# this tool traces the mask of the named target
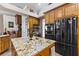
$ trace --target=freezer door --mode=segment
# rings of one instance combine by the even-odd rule
[[[60,43],[61,39],[61,30],[60,25],[60,21],[59,19],[56,23],[56,34],[55,32],[56,36],[56,41],[59,41]]]
[[[77,45],[77,17],[72,17],[72,43],[73,45]]]
[[[66,25],[66,34],[67,40],[66,38],[65,43],[70,44],[72,44],[72,19],[70,18],[65,19],[67,20]]]

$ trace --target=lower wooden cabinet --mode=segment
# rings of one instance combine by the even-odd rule
[[[6,37],[0,37],[0,54],[1,54],[10,48],[10,37],[8,36],[4,36]]]
[[[0,54],[1,52],[1,37],[0,39]]]
[[[49,46],[36,54],[34,55],[37,56],[51,56],[51,48],[55,46],[53,45],[51,45]]]

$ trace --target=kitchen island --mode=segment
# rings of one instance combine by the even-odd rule
[[[12,45],[11,49],[12,51],[12,55],[15,56],[47,56],[51,55],[51,48],[55,45],[55,41],[53,40],[51,40],[39,37],[35,37],[31,40],[27,41],[24,40],[24,38],[17,38],[11,39]]]

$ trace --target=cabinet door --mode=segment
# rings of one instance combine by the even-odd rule
[[[77,8],[78,12],[78,16],[79,14],[79,3],[77,4],[78,10]]]
[[[17,53],[11,41],[11,52],[12,56],[17,56]]]
[[[0,39],[0,54],[1,52],[1,37]]]
[[[7,47],[9,50],[11,42],[10,40],[10,37],[7,37]]]
[[[49,50],[50,52],[49,48],[46,48],[40,52],[39,52],[34,56],[49,56],[50,54]]]
[[[49,21],[50,17],[49,13],[46,13],[45,16],[45,24],[49,24]]]
[[[5,43],[7,43],[6,38],[7,37],[3,37],[1,38],[2,40],[2,52],[6,50],[6,48],[7,44]]]
[[[6,40],[5,43],[6,43],[5,46],[6,44],[5,49],[9,49],[10,45],[10,38],[8,36],[4,39]]]
[[[37,18],[33,18],[33,24],[38,24],[38,19]]]
[[[77,4],[68,4],[64,7],[65,11],[65,16],[70,16],[77,15]]]
[[[52,11],[50,11],[50,24],[54,23],[54,10]]]
[[[49,48],[47,48],[42,51],[40,53],[41,56],[49,56],[50,54],[49,50],[50,52]]]
[[[1,52],[3,52],[5,48],[4,43],[4,41],[1,37]]]
[[[55,10],[55,20],[60,19],[58,18],[63,18],[64,16],[64,7],[60,7],[56,9]]]

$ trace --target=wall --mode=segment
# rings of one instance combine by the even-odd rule
[[[0,33],[1,35],[4,31],[3,21],[3,17],[4,16],[0,15]]]
[[[16,25],[17,27],[15,20],[15,16],[5,15],[3,15],[3,19],[4,29],[6,28],[7,32],[8,31],[18,30],[17,29]],[[8,22],[14,22],[14,28],[9,28],[8,26]]]

